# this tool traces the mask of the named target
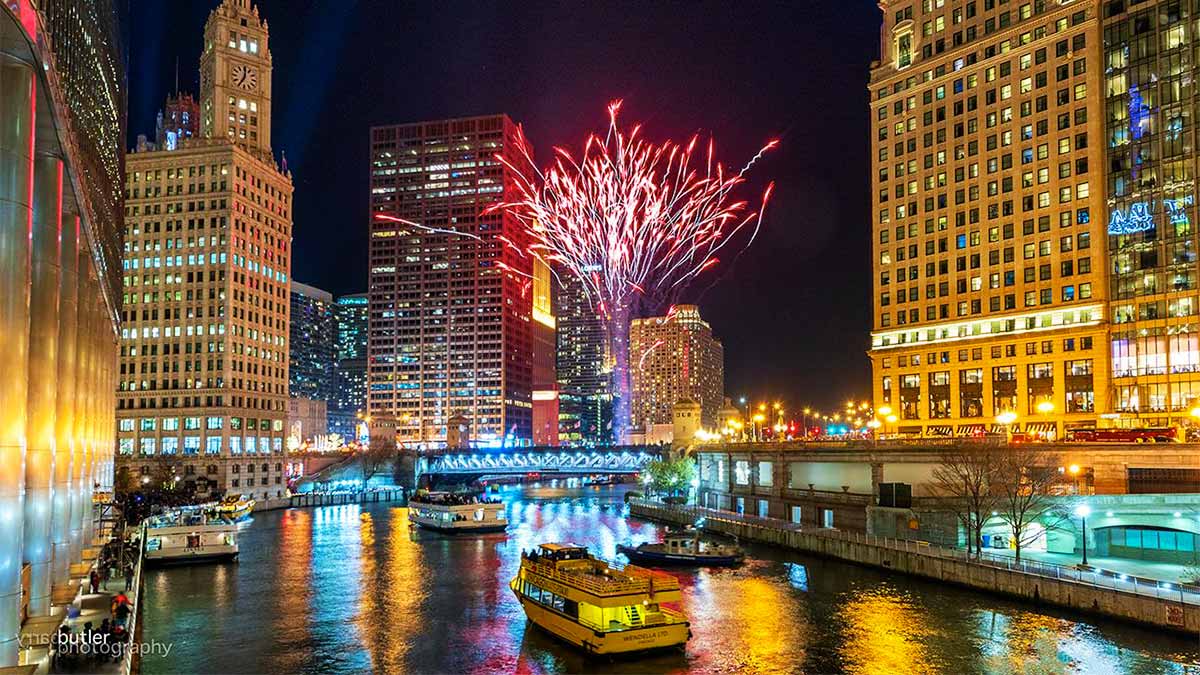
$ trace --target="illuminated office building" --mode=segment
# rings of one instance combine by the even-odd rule
[[[1102,3],[1104,80],[1098,93],[1096,114],[1103,122],[1100,146],[1106,148],[1107,248],[1110,259],[1110,341],[1113,391],[1111,412],[1124,424],[1157,425],[1191,419],[1190,411],[1200,405],[1200,322],[1197,318],[1196,137],[1197,104],[1192,90],[1200,71],[1194,53],[1200,41],[1196,4],[1181,1],[1109,1]]]
[[[482,444],[529,442],[532,434],[532,303],[530,258],[517,249],[524,243],[523,229],[511,213],[484,211],[499,200],[515,200],[515,177],[494,155],[511,151],[516,142],[517,126],[505,114],[377,127],[370,131],[370,234],[368,412],[394,416],[400,442],[444,444],[447,419],[459,413],[469,421],[471,439]],[[402,219],[416,226],[386,218]]]
[[[293,281],[290,293],[289,384],[289,396],[328,402],[334,398],[336,380],[335,365],[336,323],[333,298],[331,294],[320,289]]]
[[[367,347],[368,325],[368,296],[364,293],[338,297],[334,305],[334,314],[336,326],[335,377],[333,397],[329,405],[329,431],[341,435],[343,439],[349,440],[355,437],[356,414],[365,413],[367,406]]]
[[[558,282],[553,289],[556,312],[556,374],[558,385],[560,443],[566,444],[606,444],[612,441],[612,402],[609,394],[610,364],[604,323],[588,298],[581,283],[570,273],[559,273]]]
[[[677,305],[669,315],[632,320],[630,331],[630,355],[632,392],[631,405],[633,423],[649,434],[653,425],[670,425],[675,423],[674,413],[677,404],[686,401],[699,404],[701,425],[710,429],[715,427],[718,410],[724,401],[723,345],[713,337],[711,326],[700,317],[699,308],[693,305]]]
[[[869,85],[872,151],[873,328],[871,350],[875,407],[894,415],[884,429],[891,434],[964,435],[1000,429],[995,419],[1004,412],[1016,415],[1011,429],[1059,439],[1072,427],[1095,427],[1110,404],[1106,267],[1109,244],[1105,150],[1120,104],[1106,111],[1100,5],[1096,2],[884,0],[879,62],[872,68]]]
[[[0,652],[0,667],[46,667],[44,642],[20,643],[22,619],[51,615],[55,588],[73,599],[70,565],[81,562],[95,535],[94,497],[111,492],[117,337],[121,297],[122,199],[126,82],[117,8],[108,0],[8,1],[0,5],[0,214],[0,332],[3,336],[0,441]]]
[[[123,316],[118,411],[118,459],[128,480],[176,480],[186,489],[272,497],[284,493],[283,453],[288,411],[289,300],[292,224],[292,180],[273,160],[270,143],[271,58],[266,24],[247,0],[225,0],[208,16],[200,58],[200,136],[168,148],[133,153],[127,158]]]
[[[531,345],[532,349],[532,443],[539,446],[558,446],[560,441],[559,430],[560,403],[556,375],[556,321],[553,305],[553,279],[550,268],[541,261],[534,261],[529,291],[532,302]]]

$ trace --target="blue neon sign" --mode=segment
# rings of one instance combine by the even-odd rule
[[[1127,209],[1113,209],[1110,214],[1110,220],[1107,232],[1111,235],[1126,235],[1155,229],[1154,217],[1149,202],[1136,202],[1129,205]],[[1178,199],[1163,199],[1164,211],[1171,225],[1185,225],[1190,222],[1189,209],[1194,203],[1194,198],[1192,194]]]

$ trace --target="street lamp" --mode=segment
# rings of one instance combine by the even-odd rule
[[[1082,556],[1081,565],[1085,566],[1088,565],[1087,558],[1086,523],[1086,518],[1091,512],[1090,507],[1085,504],[1080,504],[1075,509],[1075,514],[1081,519],[1082,533]]]

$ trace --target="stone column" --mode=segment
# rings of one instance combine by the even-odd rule
[[[79,278],[78,271],[81,230],[79,216],[65,213],[62,247],[62,269],[60,280],[56,408],[56,440],[52,505],[51,536],[53,550],[51,571],[53,585],[69,581],[69,567],[73,560],[70,555],[71,500],[74,487],[71,481],[74,449],[77,441],[75,434],[77,358],[78,290]]]
[[[63,164],[58,157],[39,153],[34,162],[33,224],[31,240],[31,260],[30,349],[37,355],[28,362],[28,398],[27,443],[25,470],[26,495],[24,511],[23,557],[30,567],[29,615],[36,616],[48,614],[50,609],[51,511],[51,491],[54,469],[55,450],[60,254]]]
[[[25,482],[24,472],[28,391],[31,249],[33,161],[36,78],[34,67],[0,54],[0,334],[4,338],[0,353],[0,436],[0,667],[17,666],[20,613],[24,494]]]

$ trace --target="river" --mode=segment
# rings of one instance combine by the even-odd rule
[[[410,529],[406,509],[386,504],[350,505],[260,513],[241,530],[239,562],[147,570],[143,595],[143,641],[170,644],[168,655],[144,658],[141,671],[147,675],[185,673],[549,673],[582,672],[679,673],[955,673],[1022,672],[1038,665],[1052,668],[1041,672],[1122,673],[1200,673],[1200,642],[1128,625],[1048,610],[907,577],[775,549],[750,547],[750,560],[738,569],[678,572],[694,636],[685,653],[674,652],[612,663],[591,661],[528,623],[507,585],[518,567],[520,551],[542,542],[574,540],[609,558],[619,542],[655,540],[662,527],[627,516],[620,488],[569,488],[512,486],[502,492],[511,523],[507,534],[457,538]]]

